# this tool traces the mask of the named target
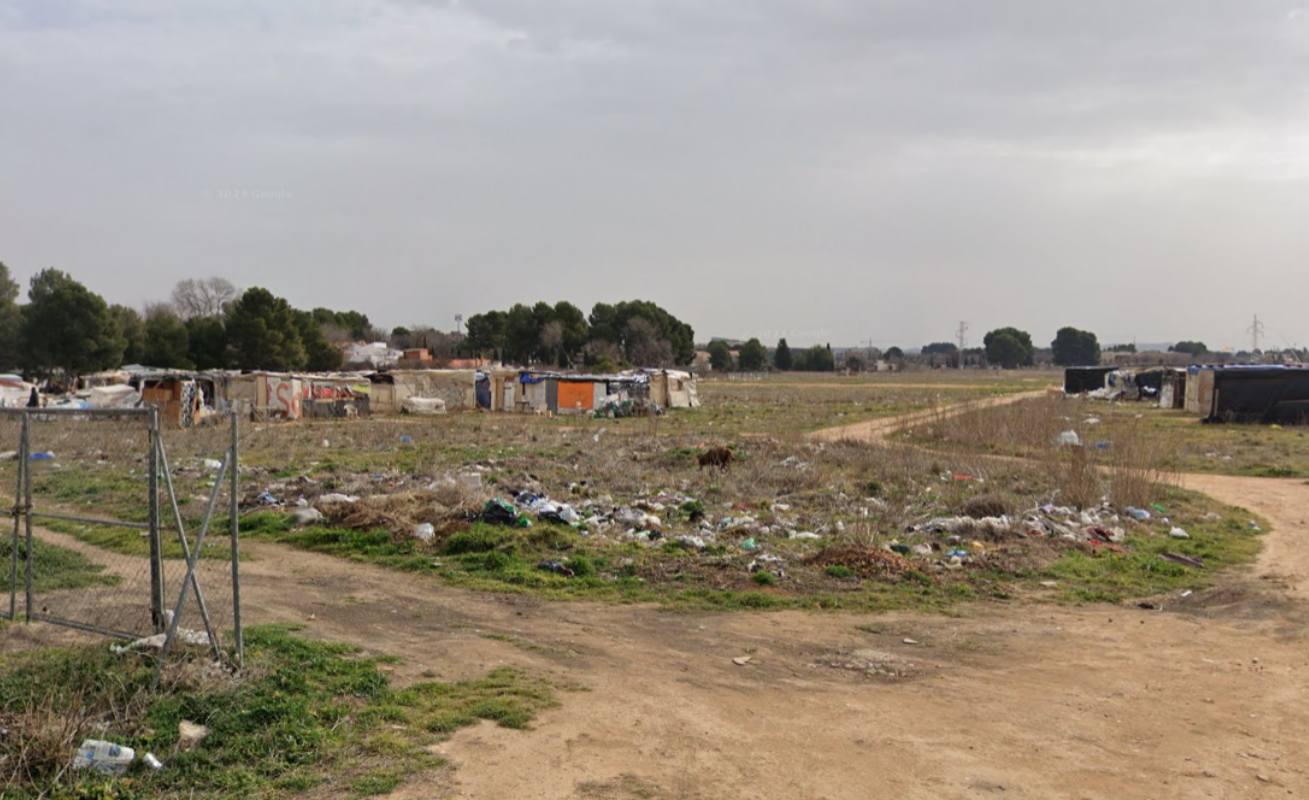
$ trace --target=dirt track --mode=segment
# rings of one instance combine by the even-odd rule
[[[973,605],[959,617],[788,612],[717,614],[669,612],[652,607],[548,602],[450,589],[431,580],[267,544],[249,544],[243,583],[247,621],[301,621],[312,634],[403,657],[396,676],[404,681],[428,669],[447,679],[475,676],[504,663],[550,673],[583,689],[560,693],[561,707],[543,713],[528,732],[485,725],[460,731],[440,748],[457,769],[410,783],[396,797],[531,798],[1217,798],[1302,796],[1309,788],[1309,645],[1306,634],[1309,564],[1305,549],[1309,487],[1298,481],[1192,476],[1187,484],[1263,514],[1277,526],[1256,566],[1217,589],[1166,602],[1161,612],[1109,606],[1069,608],[1023,603]],[[860,436],[884,436],[887,422],[879,421]],[[739,667],[731,659],[748,653],[751,662]]]

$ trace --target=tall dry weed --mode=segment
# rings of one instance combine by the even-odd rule
[[[1171,466],[1177,462],[1178,445],[1139,418],[1116,419],[1113,424],[1099,427],[1089,421],[1088,410],[1080,402],[1058,397],[1044,397],[1002,406],[972,410],[956,414],[940,412],[926,425],[923,434],[928,440],[961,449],[1029,458],[1040,465],[1054,481],[1060,502],[1083,507],[1096,504],[1105,496],[1117,505],[1143,505],[1158,497],[1161,486],[1176,484],[1177,477]],[[1062,446],[1057,443],[1061,432],[1074,430],[1086,446]]]

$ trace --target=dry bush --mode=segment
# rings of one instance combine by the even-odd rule
[[[972,498],[965,502],[962,509],[965,515],[977,519],[988,517],[998,517],[1012,513],[1011,504],[1004,499],[995,495],[988,494]]]
[[[1024,453],[1036,449],[1042,449],[1062,431],[1068,429],[1073,421],[1069,414],[1070,409],[1061,397],[1042,397],[1020,402],[959,412],[948,408],[938,410],[923,424],[916,426],[922,436],[933,440],[960,445],[971,450]]]
[[[1151,430],[1139,420],[1133,419],[1115,428],[1111,447],[1106,454],[1106,477],[1110,499],[1121,506],[1131,505],[1143,506],[1157,499],[1160,485],[1178,485],[1179,477],[1170,465],[1177,463],[1179,444],[1160,433]]]
[[[1080,447],[1051,445],[1047,447],[1043,464],[1053,475],[1058,488],[1056,499],[1060,504],[1083,508],[1088,508],[1099,504],[1103,493],[1101,485],[1100,475],[1086,448]]]
[[[918,438],[963,449],[1027,456],[1035,460],[1053,479],[1058,488],[1057,502],[1084,507],[1097,504],[1104,495],[1118,505],[1143,505],[1158,496],[1158,486],[1177,482],[1168,465],[1176,463],[1176,444],[1138,420],[1103,428],[1086,422],[1096,411],[1078,401],[1057,397],[1044,397],[1006,405],[954,414],[940,413],[918,432]],[[1057,445],[1057,436],[1066,429],[1076,431],[1083,442],[1083,447]],[[1108,443],[1102,451],[1095,446],[1101,438]]]
[[[480,496],[452,482],[428,491],[381,494],[364,497],[353,503],[337,503],[325,507],[326,516],[335,524],[354,529],[365,530],[381,528],[389,530],[396,536],[408,537],[419,523],[430,523],[439,531],[447,531],[461,526],[481,507]]]

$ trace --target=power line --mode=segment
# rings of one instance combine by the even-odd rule
[[[968,323],[960,320],[957,333],[958,343],[958,348],[959,368],[963,370],[964,364],[965,335],[968,329]]]
[[[1259,341],[1264,332],[1264,325],[1259,319],[1257,312],[1253,318],[1252,325],[1245,330],[1252,335],[1252,353],[1259,351]]]

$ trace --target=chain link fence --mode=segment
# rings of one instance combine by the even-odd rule
[[[178,637],[240,660],[242,647],[239,612],[239,554],[236,533],[238,435],[235,418],[223,418],[221,426],[189,440],[190,431],[164,432],[156,408],[134,409],[0,409],[0,490],[13,490],[12,522],[3,551],[7,600],[0,612],[11,618],[52,623],[126,639],[157,637],[165,655]]]

